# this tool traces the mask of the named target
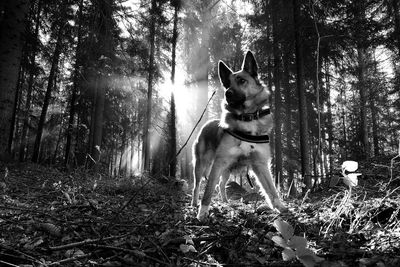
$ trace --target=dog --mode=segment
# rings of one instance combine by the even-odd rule
[[[268,135],[271,131],[273,126],[273,119],[269,107],[269,100],[270,94],[259,80],[257,63],[252,52],[248,51],[245,56],[240,71],[234,72],[221,60],[218,64],[218,73],[221,83],[224,88],[224,98],[222,102],[222,113],[220,119],[208,121],[202,128],[193,145],[194,184],[192,198],[192,206],[197,207],[199,195],[200,182],[203,176],[208,179],[205,190],[197,216],[198,220],[203,221],[207,218],[212,195],[219,180],[220,195],[223,201],[227,202],[225,186],[230,174],[230,167],[237,164],[250,166],[257,177],[257,181],[264,195],[269,206],[279,212],[286,212],[287,208],[280,200],[270,172],[271,152]]]

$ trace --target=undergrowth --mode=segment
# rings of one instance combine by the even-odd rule
[[[341,181],[333,187],[310,193],[305,200],[287,199],[291,213],[280,215],[264,208],[261,201],[245,204],[240,201],[232,201],[227,205],[215,198],[210,211],[210,220],[205,224],[201,224],[195,219],[196,209],[189,206],[190,194],[175,183],[159,182],[149,177],[111,179],[100,175],[92,175],[84,170],[70,172],[30,164],[1,166],[3,184],[0,189],[0,266],[304,266],[400,266],[399,180],[395,174],[391,180],[377,179],[371,176],[359,178],[357,185],[351,189]]]

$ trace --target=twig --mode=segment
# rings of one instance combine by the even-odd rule
[[[91,256],[95,253],[93,252],[86,254],[73,257],[68,258],[55,262],[53,262],[47,265],[50,266],[59,265],[74,261],[79,260],[90,257]]]
[[[18,265],[15,265],[11,263],[3,261],[4,260],[0,260],[1,265],[2,264],[6,264],[4,266],[18,267]]]
[[[42,264],[43,263],[28,254],[25,253],[15,249],[6,245],[4,245],[0,244],[0,248],[3,248],[5,250],[11,251],[17,254],[19,254],[23,256],[24,257],[18,257],[26,260],[30,260],[30,261]],[[16,257],[18,256],[14,256],[12,257]]]
[[[111,240],[116,239],[118,239],[129,235],[133,232],[129,232],[129,233],[117,236],[112,236],[104,238],[92,239],[87,239],[83,241],[71,243],[63,245],[51,247],[49,247],[49,250],[54,251],[72,248],[75,247],[83,246],[96,243],[99,242]]]
[[[137,250],[133,250],[124,248],[106,245],[90,244],[88,245],[90,246],[102,249],[115,250],[125,252],[133,255],[140,258],[145,258],[159,263],[167,266],[171,264],[162,261],[156,258],[149,256],[142,251]]]

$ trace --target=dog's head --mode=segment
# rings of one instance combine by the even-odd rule
[[[224,104],[225,108],[236,113],[249,112],[254,112],[259,108],[267,104],[269,99],[269,94],[260,82],[258,76],[258,68],[257,63],[252,52],[248,51],[245,55],[241,71],[233,72],[223,61],[219,61],[218,70],[219,76],[221,83],[225,89],[225,98]]]

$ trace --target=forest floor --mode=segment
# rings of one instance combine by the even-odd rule
[[[312,192],[305,198],[285,200],[290,209],[290,213],[281,215],[264,208],[261,201],[246,204],[236,200],[224,205],[215,197],[211,208],[209,221],[202,224],[195,219],[196,211],[190,205],[190,194],[181,190],[174,184],[161,184],[149,178],[111,180],[100,175],[94,176],[82,171],[68,172],[32,164],[9,164],[5,170],[5,164],[0,164],[0,266],[301,266],[335,266],[400,266],[400,183],[399,179],[378,178],[374,176],[362,177],[350,196],[347,187],[343,185]],[[307,247],[320,258],[299,261],[300,249],[293,245],[295,237],[304,241]],[[284,221],[294,229],[287,232],[277,229],[277,219]],[[287,246],[285,250],[276,244],[279,236]],[[287,257],[291,250],[293,254],[290,261],[283,261],[283,255]]]

